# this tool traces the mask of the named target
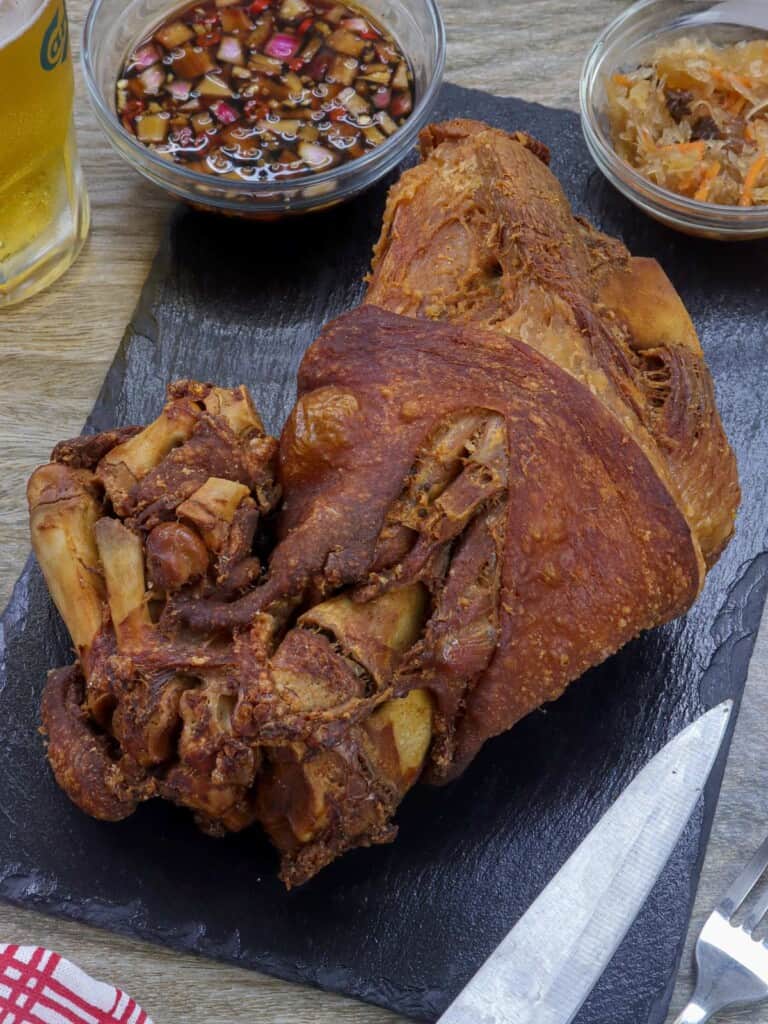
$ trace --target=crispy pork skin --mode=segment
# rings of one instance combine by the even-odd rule
[[[690,522],[703,559],[710,567],[731,536],[739,497],[737,470],[715,404],[713,387],[690,316],[665,274],[654,260],[632,257],[620,242],[603,234],[573,215],[559,182],[548,169],[546,149],[521,133],[508,134],[475,121],[457,120],[424,128],[421,139],[424,162],[405,173],[390,192],[366,301],[401,314],[491,328],[525,342],[588,386],[639,443]]]
[[[50,674],[43,697],[43,724],[55,778],[83,811],[109,821],[127,816],[145,799],[162,797],[192,810],[201,829],[215,836],[260,824],[280,853],[285,884],[297,886],[349,849],[393,840],[397,806],[420,777],[442,783],[460,774],[484,743],[548,701],[636,635],[686,611],[731,535],[739,497],[736,466],[716,409],[712,383],[689,314],[660,267],[576,218],[548,165],[548,149],[521,131],[509,135],[479,122],[458,120],[428,127],[422,134],[422,164],[406,172],[390,193],[365,304],[326,326],[301,362],[297,401],[279,440],[268,438],[247,390],[186,381],[171,385],[165,407],[153,423],[62,443],[29,482],[32,541],[55,603],[70,630],[79,663]]]

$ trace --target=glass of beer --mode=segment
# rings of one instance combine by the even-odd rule
[[[21,301],[47,286],[67,270],[78,255],[89,229],[89,206],[76,148],[73,120],[74,81],[64,0],[0,0],[0,307]]]

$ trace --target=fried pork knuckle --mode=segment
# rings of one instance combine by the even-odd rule
[[[711,379],[687,311],[661,269],[575,217],[548,165],[547,148],[527,135],[460,120],[432,126],[422,134],[423,163],[405,173],[390,193],[365,305],[328,325],[305,355],[299,372],[298,399],[278,442],[267,436],[247,391],[185,381],[170,386],[167,403],[154,423],[61,443],[29,482],[32,541],[50,590],[72,636],[78,664],[50,674],[42,703],[49,758],[59,784],[85,812],[109,821],[125,817],[143,800],[159,796],[191,809],[203,831],[219,836],[259,822],[282,856],[282,878],[299,885],[348,849],[392,840],[396,807],[419,777],[445,783],[463,770],[486,740],[512,726],[636,635],[686,611],[731,534],[739,497],[736,467],[716,409]]]

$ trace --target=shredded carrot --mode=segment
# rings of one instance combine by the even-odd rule
[[[703,157],[706,147],[706,143],[702,140],[692,142],[673,143],[659,147],[662,151],[690,152],[697,153]]]
[[[721,162],[715,161],[707,167],[702,182],[694,195],[694,199],[704,202],[707,200],[712,183],[719,173],[721,169]]]
[[[748,207],[768,202],[768,40],[745,40],[726,46],[707,39],[683,37],[657,49],[635,70],[616,68],[610,72],[607,92],[608,108],[615,151],[625,161],[654,183],[699,202]]]
[[[761,153],[750,166],[745,178],[738,205],[746,207],[752,205],[752,197],[754,188],[763,170],[768,162],[768,156]]]
[[[722,84],[728,85],[729,84],[725,74],[721,68],[717,67],[711,67],[711,72],[712,78],[716,81]]]
[[[711,76],[721,83],[727,85],[732,91],[737,91],[737,86],[743,89],[750,90],[753,84],[751,79],[731,72],[726,72],[722,69],[718,67],[711,67]]]
[[[739,87],[744,90],[750,91],[754,86],[753,79],[731,73],[729,77],[732,84]]]
[[[735,93],[724,105],[729,112],[735,116],[739,115],[747,103],[747,98],[739,93]]]

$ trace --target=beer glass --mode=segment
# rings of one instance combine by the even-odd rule
[[[51,283],[69,268],[79,252],[89,229],[89,205],[76,149],[72,114],[74,83],[64,0],[0,0],[0,307],[23,300]]]

